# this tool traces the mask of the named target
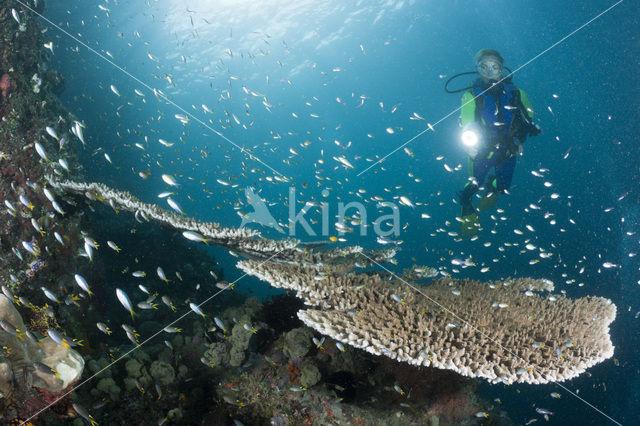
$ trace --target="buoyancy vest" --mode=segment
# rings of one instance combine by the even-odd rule
[[[492,86],[483,83],[481,79],[477,79],[474,83],[471,92],[476,100],[475,121],[481,124],[485,131],[485,135],[491,138],[501,139],[508,136],[510,128],[516,114],[522,106],[520,98],[520,93],[517,87],[508,79]]]

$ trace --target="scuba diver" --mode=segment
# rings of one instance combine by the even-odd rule
[[[475,55],[476,71],[459,74],[449,79],[445,85],[445,90],[449,93],[458,93],[464,91],[461,110],[462,144],[469,157],[470,179],[460,193],[461,215],[461,237],[469,237],[478,233],[480,229],[478,211],[487,210],[495,206],[499,193],[507,193],[511,183],[516,164],[517,155],[522,155],[523,145],[529,135],[536,137],[542,130],[532,122],[533,110],[525,92],[515,86],[511,79],[512,72],[504,66],[504,58],[494,49],[482,49]],[[446,88],[450,81],[459,76],[477,73],[481,76],[469,87],[453,91]],[[484,186],[484,193],[476,209],[472,203],[473,196]],[[510,73],[503,77],[505,67]],[[495,174],[487,176],[493,167]]]

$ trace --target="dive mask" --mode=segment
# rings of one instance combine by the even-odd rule
[[[491,59],[486,59],[478,62],[477,66],[477,70],[480,75],[485,78],[489,80],[498,80],[502,75],[502,71],[503,67],[501,63],[495,60]]]

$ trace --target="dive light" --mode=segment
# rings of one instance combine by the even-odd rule
[[[481,129],[477,122],[470,122],[465,125],[462,130],[461,136],[461,140],[467,154],[471,157],[475,157],[478,153],[481,141]]]
[[[462,136],[461,136],[463,144],[467,147],[475,147],[478,145],[479,141],[479,137],[475,131],[471,130],[466,130],[462,132]]]

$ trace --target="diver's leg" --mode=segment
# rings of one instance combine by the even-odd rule
[[[470,180],[473,179],[478,186],[482,186],[490,169],[494,165],[492,159],[483,159],[479,160],[473,161],[470,175],[471,176]]]
[[[498,192],[504,192],[510,188],[514,172],[516,165],[517,157],[515,155],[503,162],[495,168],[496,174],[496,188]]]
[[[462,209],[462,215],[463,217],[476,212],[472,204],[472,199],[473,195],[477,192],[479,188],[477,184],[473,181],[469,181],[460,193],[460,202]]]
[[[482,185],[491,166],[490,161],[485,159],[480,160],[476,159],[475,161],[469,159],[469,173],[470,175],[469,180],[463,189],[460,193],[460,201],[463,211],[462,215],[465,216],[467,214],[475,212],[475,210],[472,205],[472,197],[478,190],[480,185]]]
[[[497,180],[496,176],[490,175],[487,180],[484,193],[478,204],[477,210],[484,211],[488,210],[492,208],[496,205],[498,199]]]
[[[477,234],[480,230],[480,224],[478,214],[472,203],[473,196],[479,189],[475,179],[471,179],[466,185],[460,194],[461,214],[459,219],[460,223],[460,236],[463,238],[471,237]]]
[[[460,202],[462,210],[460,219],[461,227],[460,235],[464,238],[476,235],[480,229],[480,225],[478,215],[472,203],[473,196],[478,191],[480,183],[484,180],[489,169],[489,165],[486,159],[484,160],[470,161],[470,176],[469,180],[463,189],[460,194]]]

